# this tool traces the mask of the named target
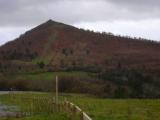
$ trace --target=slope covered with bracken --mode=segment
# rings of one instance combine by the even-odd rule
[[[104,70],[111,69],[119,67],[124,68],[135,69],[153,69],[160,70],[160,44],[155,42],[130,38],[125,37],[115,36],[111,34],[101,33],[95,33],[91,31],[87,31],[80,29],[67,25],[50,20],[45,23],[38,26],[22,35],[18,38],[0,47],[0,57],[2,62],[5,60],[6,61],[18,64],[22,63],[26,63],[32,66],[37,62],[43,61],[46,66],[52,66],[56,69],[68,69],[72,68],[83,69],[91,68]]]
[[[68,77],[61,75],[61,79],[59,85],[60,92],[73,92],[94,94],[95,95],[105,97],[116,97],[120,98],[124,97],[145,98],[160,98],[160,43],[149,41],[142,39],[135,39],[127,37],[115,36],[108,33],[96,33],[92,31],[87,31],[73,27],[74,26],[67,25],[50,20],[28,31],[13,41],[7,43],[0,47],[0,90],[8,90],[12,87],[18,90],[28,90],[51,91],[53,90],[52,81],[45,80],[48,78],[52,79],[52,74],[55,74],[63,72],[67,72]],[[73,72],[79,72],[83,75],[81,76]],[[70,77],[69,73],[75,75]]]

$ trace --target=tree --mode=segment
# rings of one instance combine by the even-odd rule
[[[2,64],[0,62],[0,70],[2,68]]]
[[[39,62],[36,64],[40,67],[39,68],[43,69],[45,65],[43,61]]]
[[[90,50],[88,48],[86,51],[87,56],[88,55],[90,54]]]
[[[128,97],[128,95],[127,91],[124,87],[120,86],[118,86],[118,87],[114,92],[114,97],[119,98],[124,98]]]
[[[64,48],[63,50],[62,48],[62,53],[66,56],[68,56],[68,53],[66,48]]]
[[[62,59],[61,58],[60,63],[61,68],[64,68],[65,66],[64,60]]]

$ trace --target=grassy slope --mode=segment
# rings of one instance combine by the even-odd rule
[[[160,100],[154,100],[140,99],[142,100],[134,99],[102,99],[96,98],[89,96],[83,95],[67,94],[63,94],[60,98],[68,97],[66,98],[70,101],[71,101],[79,106],[85,111],[94,119],[92,120],[159,120],[160,118]],[[1,96],[0,100],[5,103],[9,103],[9,101],[6,96]],[[44,96],[48,97],[50,95],[46,94],[38,94],[30,95],[32,94],[27,94],[25,95],[32,96]],[[49,120],[51,119],[46,119]]]
[[[69,72],[44,72],[40,73],[42,72],[36,73],[26,73],[10,74],[6,74],[4,77],[8,78],[6,79],[19,80],[51,80],[55,79],[56,75],[60,76],[73,77],[86,77],[90,76],[88,74],[90,73],[86,72],[80,72],[76,71],[73,71]]]

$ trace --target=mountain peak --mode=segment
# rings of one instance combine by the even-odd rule
[[[70,26],[56,21],[54,21],[51,19],[49,19],[49,20],[39,26],[43,25],[41,26],[46,26],[49,27],[47,26],[51,27],[49,26],[55,27],[59,27]]]
[[[34,28],[31,30],[37,30],[35,31],[40,30],[44,30],[51,27],[55,28],[64,27],[65,25],[65,24],[54,21],[51,19],[49,19],[49,20],[45,22]]]
[[[43,24],[60,24],[58,22],[54,21],[51,19],[50,19]]]
[[[55,24],[59,24],[59,23],[54,21],[51,19],[50,19],[44,23],[42,24],[49,24],[50,25]]]
[[[55,22],[51,19],[50,19],[46,22],[49,23]]]

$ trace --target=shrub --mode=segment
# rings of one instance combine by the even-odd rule
[[[43,61],[39,62],[36,64],[40,67],[39,68],[43,69],[45,65]]]

